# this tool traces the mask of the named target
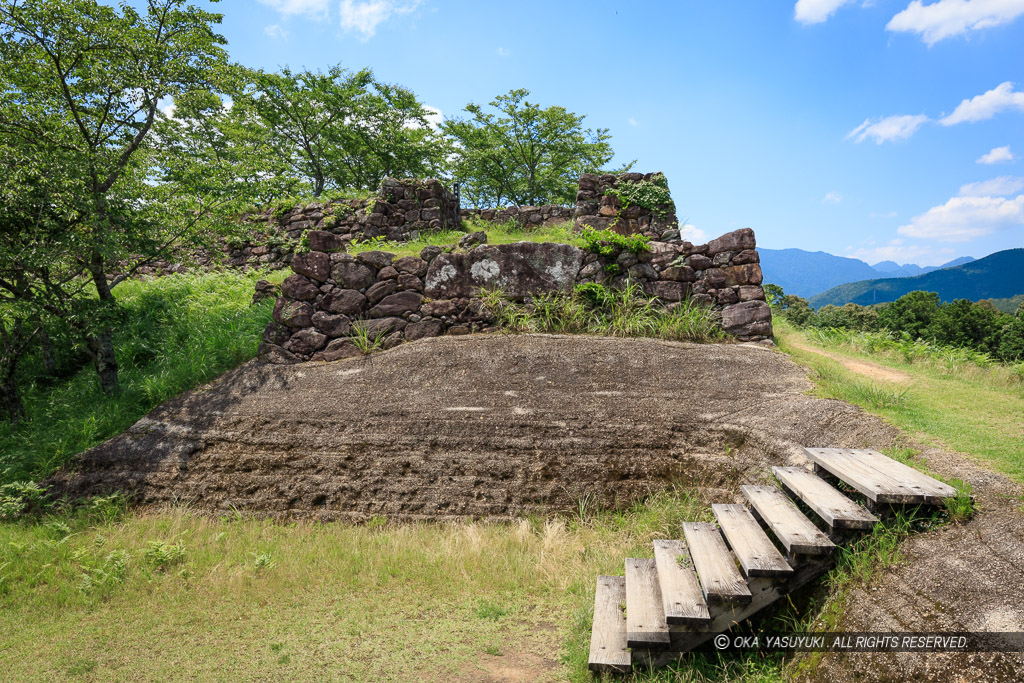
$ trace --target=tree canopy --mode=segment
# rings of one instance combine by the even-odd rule
[[[488,112],[482,106],[472,103],[465,108],[469,118],[446,120],[441,129],[453,138],[455,149],[454,173],[464,187],[463,196],[475,206],[499,206],[509,203],[516,205],[569,204],[575,202],[576,184],[580,174],[600,170],[613,157],[608,130],[583,128],[584,116],[575,114],[558,105],[543,108],[526,100],[530,93],[527,89],[518,89],[497,97],[489,104],[497,113]]]

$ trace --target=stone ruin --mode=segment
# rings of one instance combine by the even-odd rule
[[[295,255],[291,263],[294,273],[285,280],[259,348],[259,358],[275,363],[336,360],[362,354],[359,338],[377,339],[384,349],[419,338],[496,330],[494,318],[479,296],[480,288],[500,288],[509,298],[522,299],[544,292],[569,292],[577,283],[594,282],[618,288],[631,281],[669,307],[688,298],[719,309],[724,330],[742,342],[771,338],[771,314],[761,286],[762,278],[753,230],[741,229],[698,246],[683,241],[650,243],[650,250],[635,254],[614,247],[608,256],[587,252],[569,244],[521,242],[503,245],[425,247],[419,256],[397,257],[381,250],[349,255],[340,236],[323,231],[308,232],[309,253]]]
[[[510,206],[502,208],[480,209],[461,209],[460,214],[463,219],[477,219],[482,221],[503,223],[508,222],[513,222],[522,229],[528,229],[540,226],[548,226],[573,220],[575,211],[571,207],[556,205],[543,205],[538,207],[534,206]]]
[[[458,202],[453,192],[438,180],[394,179],[384,178],[376,195],[368,199],[345,199],[301,204],[286,211],[271,208],[259,213],[245,216],[243,220],[252,226],[254,234],[246,240],[224,244],[226,263],[229,267],[281,269],[289,265],[306,232],[312,230],[326,231],[341,238],[344,243],[379,238],[400,242],[416,239],[421,231],[457,230],[461,228]],[[158,260],[140,270],[140,275],[158,275],[187,271],[188,265]],[[208,251],[192,255],[192,259],[201,267],[214,267],[218,262]]]
[[[580,176],[577,194],[577,201],[573,219],[576,230],[580,231],[586,226],[599,230],[610,229],[621,234],[644,234],[657,240],[670,241],[679,239],[679,227],[674,204],[671,200],[657,207],[649,208],[636,205],[624,207],[621,200],[613,191],[628,183],[662,181],[668,186],[663,174],[659,173],[584,174]]]

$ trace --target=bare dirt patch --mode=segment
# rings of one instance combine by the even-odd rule
[[[277,366],[250,363],[162,405],[123,434],[83,454],[73,471],[58,478],[58,487],[73,496],[127,490],[144,506],[187,501],[196,509],[214,511],[241,510],[276,516],[322,519],[490,517],[573,509],[582,498],[608,506],[622,505],[674,483],[701,488],[708,496],[736,494],[736,483],[766,477],[766,465],[789,462],[803,444],[888,445],[896,433],[862,421],[856,407],[807,397],[804,373],[779,353],[754,345],[691,345],[653,340],[531,335],[493,335],[459,339],[444,337],[404,345],[385,353],[336,363]]]

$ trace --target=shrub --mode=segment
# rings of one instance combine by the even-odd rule
[[[584,225],[581,235],[584,249],[603,256],[613,256],[619,251],[626,251],[638,254],[649,250],[649,238],[640,234],[622,235],[610,230],[596,230],[588,225]]]
[[[665,176],[658,172],[650,180],[628,181],[620,181],[617,187],[610,187],[605,191],[605,195],[618,197],[623,208],[631,206],[636,206],[653,211],[660,215],[665,215],[673,204]]]

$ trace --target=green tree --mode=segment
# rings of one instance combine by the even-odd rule
[[[874,331],[878,329],[878,313],[875,309],[852,303],[848,303],[840,307],[827,305],[818,310],[809,322],[812,326],[842,328],[861,331]]]
[[[782,287],[778,285],[770,283],[763,284],[763,287],[767,303],[773,308],[774,308],[780,304],[785,294]]]
[[[583,127],[584,116],[574,114],[559,106],[542,107],[526,100],[529,90],[519,89],[497,97],[490,104],[498,113],[490,113],[478,104],[471,103],[464,109],[471,117],[444,121],[441,128],[454,140],[456,152],[455,175],[465,188],[463,195],[474,206],[498,206],[508,203],[517,205],[570,204],[575,200],[577,181],[581,174],[600,170],[613,156],[607,129],[592,130]]]
[[[152,134],[161,117],[159,103],[210,90],[226,58],[222,38],[211,29],[222,18],[178,0],[149,0],[143,13],[126,4],[119,10],[92,0],[7,0],[0,4],[0,167],[7,171],[0,223],[0,290],[3,296],[62,319],[80,333],[106,393],[118,390],[118,368],[112,342],[119,312],[112,290],[142,263],[167,253],[183,241],[202,232],[210,207],[230,193],[230,188],[216,187],[216,174],[186,173],[180,159],[160,151],[160,145],[174,146],[171,127],[161,136]],[[189,187],[187,178],[202,182]]]
[[[278,74],[252,69],[243,72],[244,84],[234,104],[255,136],[259,130],[288,175],[306,184],[315,197],[329,189],[375,189],[385,176],[410,176],[441,175],[446,158],[445,141],[429,124],[426,110],[409,89],[377,82],[368,68],[353,73],[337,64],[324,72],[304,70],[296,73],[285,67]]]
[[[995,351],[999,346],[999,336],[1003,326],[1004,315],[991,305],[982,305],[966,299],[958,299],[940,307],[939,312],[924,331],[924,336],[942,344],[969,348],[985,352]]]
[[[814,311],[810,308],[807,300],[796,295],[784,295],[777,304],[777,308],[785,318],[794,324],[800,326],[806,325],[814,316]]]
[[[913,291],[890,303],[878,306],[878,320],[879,326],[895,332],[906,333],[913,339],[921,338],[930,324],[939,313],[940,301],[938,294],[933,292]]]
[[[995,354],[1002,360],[1008,362],[1024,361],[1024,317],[1021,313],[1021,308],[1024,308],[1024,303],[1018,308],[1017,315],[1007,321],[1001,331],[999,345]]]

